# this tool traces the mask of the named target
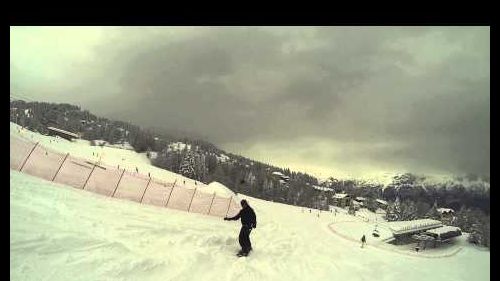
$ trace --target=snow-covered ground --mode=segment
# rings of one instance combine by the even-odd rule
[[[265,280],[437,280],[441,281],[490,280],[490,253],[463,242],[463,237],[454,245],[440,249],[425,251],[418,256],[408,250],[379,241],[389,235],[381,220],[381,214],[375,214],[363,209],[357,212],[357,216],[349,216],[344,209],[336,213],[322,212],[262,200],[238,194],[238,198],[246,198],[257,213],[258,226],[251,234],[254,250],[248,258],[236,258],[240,222],[227,222],[217,217],[184,212],[107,197],[47,181],[11,170],[10,179],[10,280]],[[128,168],[149,172],[154,176],[188,180],[179,175],[153,167],[145,156],[125,149],[93,147],[84,141],[70,142],[25,131],[19,133],[17,125],[11,125],[11,134],[18,134],[55,150],[86,158],[93,153],[101,152],[102,161],[112,165],[124,165]],[[212,183],[204,187],[208,192],[231,193],[220,183]],[[375,224],[379,224],[381,238],[375,239],[371,235]],[[368,247],[360,248],[359,239],[362,234],[367,235]]]
[[[10,122],[10,135],[35,142],[38,142],[45,147],[61,153],[69,153],[74,156],[94,161],[100,161],[101,163],[120,168],[135,172],[137,167],[140,174],[146,175],[150,174],[151,177],[167,182],[173,182],[177,179],[177,185],[185,185],[191,187],[200,187],[205,186],[199,182],[195,186],[195,181],[178,174],[153,166],[145,153],[137,153],[132,150],[113,147],[101,146],[91,146],[89,141],[79,139],[74,141],[70,141],[57,137],[47,136],[32,132],[26,129],[22,129],[19,125]]]
[[[346,214],[322,212],[318,218],[317,213],[302,212],[300,208],[246,197],[257,213],[258,221],[257,229],[251,234],[254,251],[248,258],[237,258],[239,222],[226,222],[219,218],[189,213],[106,197],[46,181],[15,171],[10,172],[10,258],[11,280],[375,280],[489,280],[489,252],[479,250],[466,244],[460,252],[450,257],[435,259],[407,256],[370,246],[372,239],[368,236],[368,246],[362,250],[357,242],[350,241],[332,232],[328,225],[336,222],[336,229],[342,229],[349,224],[339,222],[351,220],[349,229],[359,233],[360,228],[370,229],[364,222]]]

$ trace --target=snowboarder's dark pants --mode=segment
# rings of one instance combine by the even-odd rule
[[[251,246],[251,242],[249,236],[251,232],[252,228],[249,226],[242,225],[239,235],[239,243],[242,249],[242,251],[248,253],[252,247]]]

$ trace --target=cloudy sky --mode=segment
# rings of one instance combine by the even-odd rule
[[[120,27],[10,27],[10,92],[36,100],[73,103],[100,115],[132,122],[136,124],[179,131],[208,140],[229,151],[279,166],[307,172],[321,177],[336,176],[372,177],[386,173],[411,171],[417,173],[444,174],[472,173],[490,175],[490,27]]]

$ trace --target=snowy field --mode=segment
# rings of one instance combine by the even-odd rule
[[[10,179],[10,280],[17,280],[251,280],[418,280],[435,281],[490,280],[490,254],[460,240],[452,247],[461,247],[460,251],[448,257],[437,257],[439,252],[450,253],[450,247],[416,256],[404,255],[406,250],[378,243],[370,236],[374,221],[380,223],[377,215],[362,210],[357,217],[340,212],[335,214],[305,209],[248,197],[240,194],[239,198],[247,198],[257,214],[257,228],[250,234],[254,250],[248,258],[236,258],[240,222],[226,222],[220,218],[162,208],[104,196],[47,181],[11,170]],[[75,143],[25,131],[19,132],[17,125],[11,125],[11,134],[18,134],[55,150],[86,158],[100,150],[103,162],[138,167],[140,171],[150,171],[153,176],[182,180],[182,176],[150,166],[148,159],[143,155],[124,149],[93,147],[82,141]],[[217,182],[205,187],[210,190],[224,192],[225,187]],[[358,241],[362,233],[367,235],[369,245],[362,249]]]
[[[177,180],[177,185],[181,185],[194,188],[196,187],[200,188],[206,186],[199,182],[195,186],[195,181],[178,174],[153,166],[151,164],[145,153],[137,153],[132,150],[115,148],[104,146],[91,146],[89,141],[79,139],[72,142],[62,138],[42,135],[22,128],[18,125],[10,122],[10,135],[17,138],[28,140],[34,143],[38,142],[45,147],[60,153],[69,153],[74,156],[87,159],[93,161],[99,161],[104,164],[125,169],[128,171],[135,172],[136,167],[141,175],[149,175],[152,177],[167,182],[173,182]]]
[[[254,251],[248,258],[237,258],[239,222],[226,222],[219,218],[161,208],[102,196],[49,182],[11,170],[10,189],[10,274],[11,280],[375,280],[489,280],[489,253],[466,245],[463,250],[451,257],[434,259],[406,256],[372,247],[361,249],[358,244],[333,234],[327,226],[334,221],[331,214],[321,213],[319,219],[316,214],[307,212],[302,213],[301,208],[248,198],[258,217],[258,227],[251,235]]]

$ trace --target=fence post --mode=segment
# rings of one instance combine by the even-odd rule
[[[172,194],[175,187],[175,185],[172,187],[172,188],[166,203],[165,206],[166,207],[168,208],[168,205],[171,195]],[[175,184],[175,182],[173,183]]]
[[[55,174],[52,179],[52,181],[54,181],[56,177],[63,165],[69,155],[69,153],[67,153],[65,157],[61,163],[61,164]]]
[[[90,178],[94,170],[97,165],[95,162],[94,165],[91,171],[84,184],[82,188],[84,191],[85,189],[85,187],[88,182],[88,181]]]
[[[151,178],[149,178],[148,182],[141,198],[140,203],[142,203],[143,199],[144,196],[151,181]]]
[[[190,208],[192,204],[193,200],[197,190],[197,188],[195,188],[195,189],[192,196],[190,203],[188,207],[188,211],[187,209],[188,213],[190,210]]]
[[[211,210],[211,206],[212,207],[215,196],[216,193],[214,192],[212,200],[207,214],[209,215]]]
[[[23,171],[22,170],[28,160],[32,153],[38,145],[39,143],[38,141],[33,147],[28,155],[21,166],[19,170],[19,171]]]
[[[111,197],[114,197],[114,195],[119,185],[119,183],[120,183],[125,171],[125,169],[123,169],[122,173],[112,194]]]
[[[226,215],[225,215],[227,218],[228,211],[229,211],[232,200],[232,196],[231,195],[230,200],[228,206],[228,208],[226,212]]]

